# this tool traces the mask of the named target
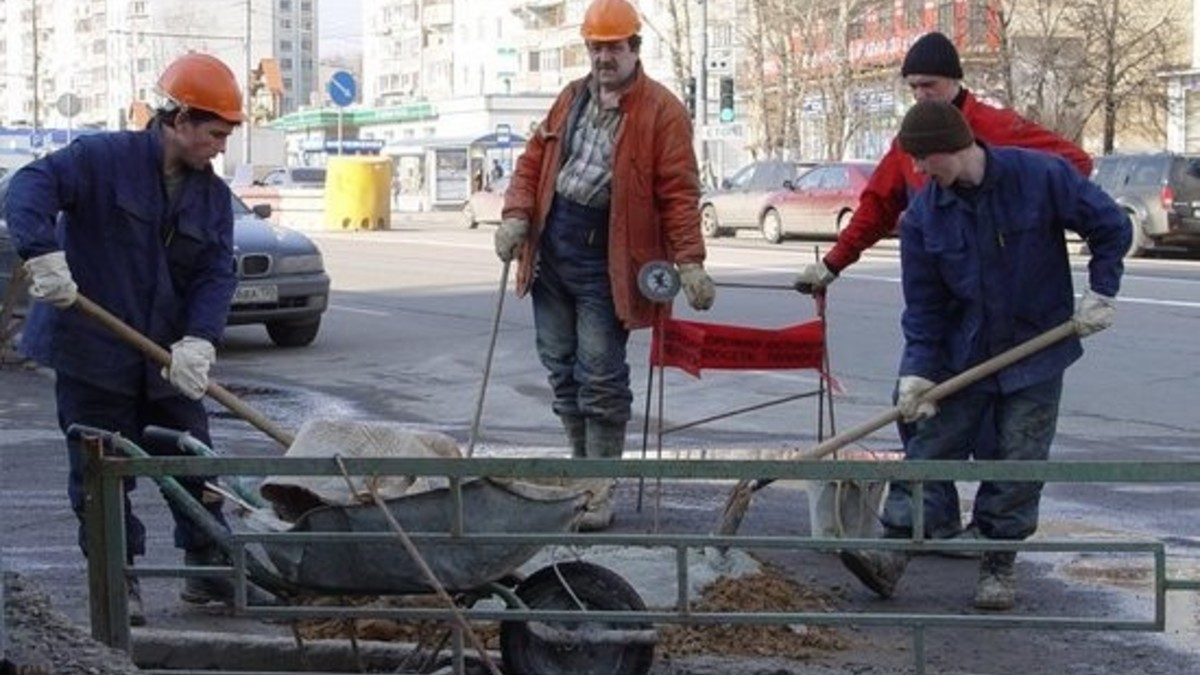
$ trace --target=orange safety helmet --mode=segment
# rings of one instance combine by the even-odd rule
[[[183,55],[170,64],[158,79],[158,90],[178,105],[208,111],[235,125],[243,122],[245,117],[242,107],[242,96],[233,72],[220,60],[207,54],[193,52]]]
[[[637,9],[627,0],[594,0],[586,11],[581,28],[581,35],[586,41],[611,42],[626,39],[640,32],[641,24]]]

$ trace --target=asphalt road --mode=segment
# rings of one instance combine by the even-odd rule
[[[488,227],[469,232],[447,217],[406,220],[393,232],[315,233],[335,283],[332,305],[317,343],[303,350],[275,350],[260,327],[230,329],[214,375],[287,429],[313,416],[391,420],[442,430],[466,443],[482,378],[500,279]],[[1060,458],[1200,460],[1191,398],[1200,348],[1191,337],[1200,307],[1200,264],[1153,259],[1129,264],[1116,327],[1086,342],[1087,356],[1069,371],[1055,455]],[[5,562],[44,583],[60,608],[86,623],[86,591],[65,492],[65,459],[54,423],[50,380],[39,372],[7,367],[0,374],[0,509]],[[1171,593],[1166,634],[929,629],[924,640],[930,672],[1193,673],[1199,670],[1196,593]],[[832,370],[843,390],[835,405],[837,428],[848,428],[888,407],[899,352],[897,258],[887,242],[838,280],[830,295],[828,314]],[[1042,533],[1054,536],[1147,537],[1168,541],[1170,570],[1200,578],[1200,541],[1194,524],[1200,508],[1196,485],[1050,485],[1042,506]],[[481,425],[479,454],[564,453],[542,371],[534,354],[529,302],[506,296]],[[1150,612],[1147,560],[1074,554],[1031,554],[1022,557],[1020,611],[1034,615],[1145,618]],[[975,579],[973,562],[929,557],[915,561],[895,600],[875,601],[828,554],[763,554],[799,582],[830,595],[848,612],[966,611]],[[709,456],[752,456],[758,451],[810,445],[818,435],[816,410],[809,401],[719,420],[665,437],[666,448]],[[698,380],[668,370],[664,388],[665,420],[673,426],[813,387],[812,373],[706,373]],[[786,287],[798,265],[814,256],[811,242],[772,247],[746,237],[713,242],[708,267],[718,282]],[[682,308],[680,317],[765,327],[783,326],[813,317],[812,302],[789,291],[722,286],[714,310],[701,318]],[[834,672],[902,672],[912,664],[911,639],[898,630],[864,627],[846,629],[854,648],[815,658]],[[150,580],[148,606],[155,627],[254,633],[280,630],[178,605],[168,581]],[[784,484],[760,492],[742,532],[806,532],[808,527],[806,496]],[[725,493],[721,485],[672,486],[658,519],[682,531],[708,532]],[[217,446],[236,455],[277,452],[269,438],[213,408]],[[156,492],[144,486],[137,494],[138,509],[153,523],[148,564],[173,564],[166,513]],[[631,342],[636,411],[644,411],[647,335],[639,332]],[[634,512],[632,486],[622,487],[618,520],[620,530],[648,531],[655,517]],[[874,450],[896,448],[894,433],[886,428],[863,443]],[[746,661],[723,672],[764,672],[765,662]]]

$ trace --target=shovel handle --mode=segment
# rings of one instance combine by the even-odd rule
[[[90,299],[80,294],[73,306],[86,315],[98,321],[131,346],[139,350],[154,362],[163,367],[169,367],[172,358],[169,352]],[[278,442],[286,448],[290,446],[294,440],[294,436],[278,426],[215,381],[209,380],[205,393],[237,416],[259,429]]]
[[[923,401],[934,402],[951,395],[1049,346],[1075,334],[1076,330],[1073,321],[1068,320],[1049,330],[976,365],[932,387],[921,397]],[[829,438],[816,446],[800,454],[797,458],[802,460],[819,459],[860,439],[888,424],[899,420],[901,415],[899,407],[894,407],[854,427]]]

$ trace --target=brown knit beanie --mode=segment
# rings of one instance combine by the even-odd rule
[[[912,74],[941,76],[961,80],[963,76],[960,58],[955,46],[943,33],[932,32],[923,36],[913,43],[906,54],[901,69],[901,78]]]
[[[950,103],[931,100],[925,100],[914,104],[906,114],[902,122],[898,138],[902,150],[917,159],[922,159],[932,154],[957,152],[974,144],[974,137],[965,119],[957,107]]]

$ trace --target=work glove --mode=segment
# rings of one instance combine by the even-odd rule
[[[523,219],[505,218],[501,223],[495,233],[494,240],[496,254],[502,262],[510,262],[516,255],[519,248],[524,242],[528,233],[529,223]]]
[[[929,401],[919,401],[924,394],[935,386],[934,382],[919,376],[901,376],[898,381],[897,392],[898,396],[897,403],[902,420],[907,423],[911,423],[930,418],[937,414],[938,410],[936,403]]]
[[[216,358],[214,345],[206,339],[192,336],[185,337],[171,345],[171,360],[168,367],[163,368],[162,376],[189,398],[196,400],[203,398],[207,388],[209,371]]]
[[[24,266],[30,280],[29,295],[36,300],[50,303],[59,308],[66,308],[73,304],[78,296],[78,288],[73,279],[63,251],[56,251],[34,257],[25,262]]]
[[[679,265],[680,283],[690,306],[696,310],[708,310],[713,304],[715,297],[715,287],[714,283],[700,263],[686,263]]]
[[[1089,288],[1082,296],[1077,309],[1072,319],[1077,333],[1081,338],[1094,334],[1111,326],[1115,317],[1115,299],[1096,293]]]
[[[807,265],[801,270],[794,283],[794,287],[798,292],[811,295],[825,288],[837,278],[837,274],[831,271],[822,260],[818,262]]]

